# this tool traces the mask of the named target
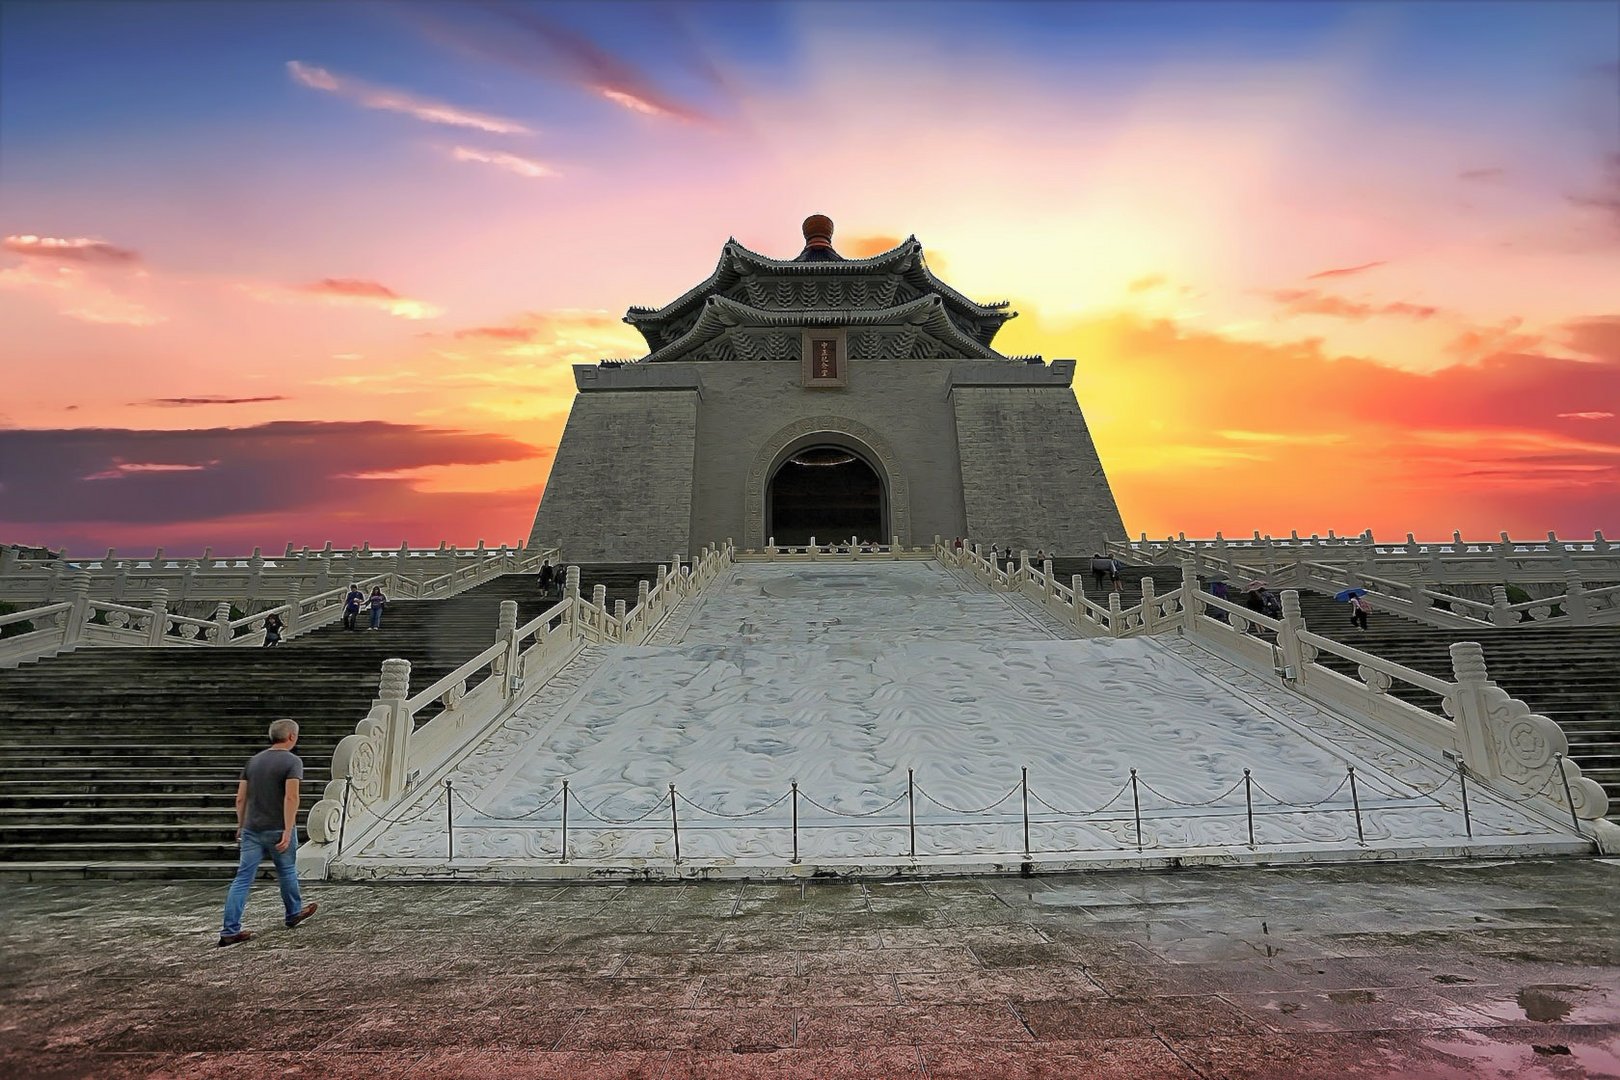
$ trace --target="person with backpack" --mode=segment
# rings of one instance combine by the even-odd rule
[[[544,560],[538,575],[538,583],[542,591],[542,597],[549,597],[556,574],[554,568],[550,565],[549,560]]]
[[[272,613],[266,616],[264,625],[265,635],[264,647],[276,646],[280,641],[284,624],[279,614]]]
[[[1350,598],[1351,614],[1351,624],[1364,633],[1368,628],[1368,616],[1373,607],[1364,595],[1355,595]]]

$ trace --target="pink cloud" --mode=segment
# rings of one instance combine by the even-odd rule
[[[80,237],[62,238],[25,234],[6,236],[3,242],[5,250],[21,255],[44,258],[64,262],[122,265],[140,263],[140,255],[133,250],[116,246],[100,240]]]
[[[516,121],[457,107],[449,104],[418,97],[407,92],[376,86],[294,60],[288,62],[287,69],[294,80],[304,86],[341,96],[366,108],[403,114],[428,123],[473,129],[493,134],[531,134],[531,129]]]
[[[1397,316],[1425,320],[1437,314],[1439,308],[1400,301],[1383,303],[1367,303],[1306,289],[1274,290],[1270,295],[1291,314],[1330,316],[1354,320],[1361,320],[1376,316]]]
[[[1382,266],[1386,265],[1386,261],[1376,261],[1349,267],[1329,269],[1308,275],[1306,280],[1312,280],[1336,278],[1354,275]]]

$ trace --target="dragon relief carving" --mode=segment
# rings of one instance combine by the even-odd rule
[[[1527,704],[1499,686],[1491,683],[1483,692],[1490,734],[1495,752],[1497,766],[1502,776],[1529,791],[1537,792],[1555,804],[1573,808],[1578,817],[1589,820],[1604,816],[1608,803],[1607,795],[1596,781],[1583,776],[1579,765],[1567,758],[1567,739],[1558,724],[1546,716],[1532,712]],[[1561,763],[1564,773],[1562,781],[1556,773]],[[1563,780],[1568,782],[1568,795],[1566,799]]]

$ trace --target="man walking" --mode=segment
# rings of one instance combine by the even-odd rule
[[[242,771],[235,798],[241,861],[228,892],[218,946],[223,947],[252,939],[256,934],[242,929],[241,922],[251,884],[263,859],[268,855],[274,863],[285,911],[285,925],[291,929],[315,913],[317,903],[303,904],[296,874],[296,820],[303,763],[292,751],[298,741],[298,723],[282,718],[269,725],[270,747],[253,756]]]

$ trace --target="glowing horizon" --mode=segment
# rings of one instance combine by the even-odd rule
[[[1078,360],[1075,388],[1132,535],[1373,532],[1380,538],[1614,533],[1620,518],[1620,8],[1585,4],[939,5],[922,21],[893,6],[539,5],[23,4],[5,6],[0,62],[0,357],[0,540],[89,550],[226,548],[518,542],[526,533],[573,395],[571,365],[645,352],[623,310],[666,303],[709,274],[726,236],[779,258],[796,254],[804,215],[828,213],[844,255],[869,254],[917,234],[938,276],[974,299],[1014,302],[998,350]]]

